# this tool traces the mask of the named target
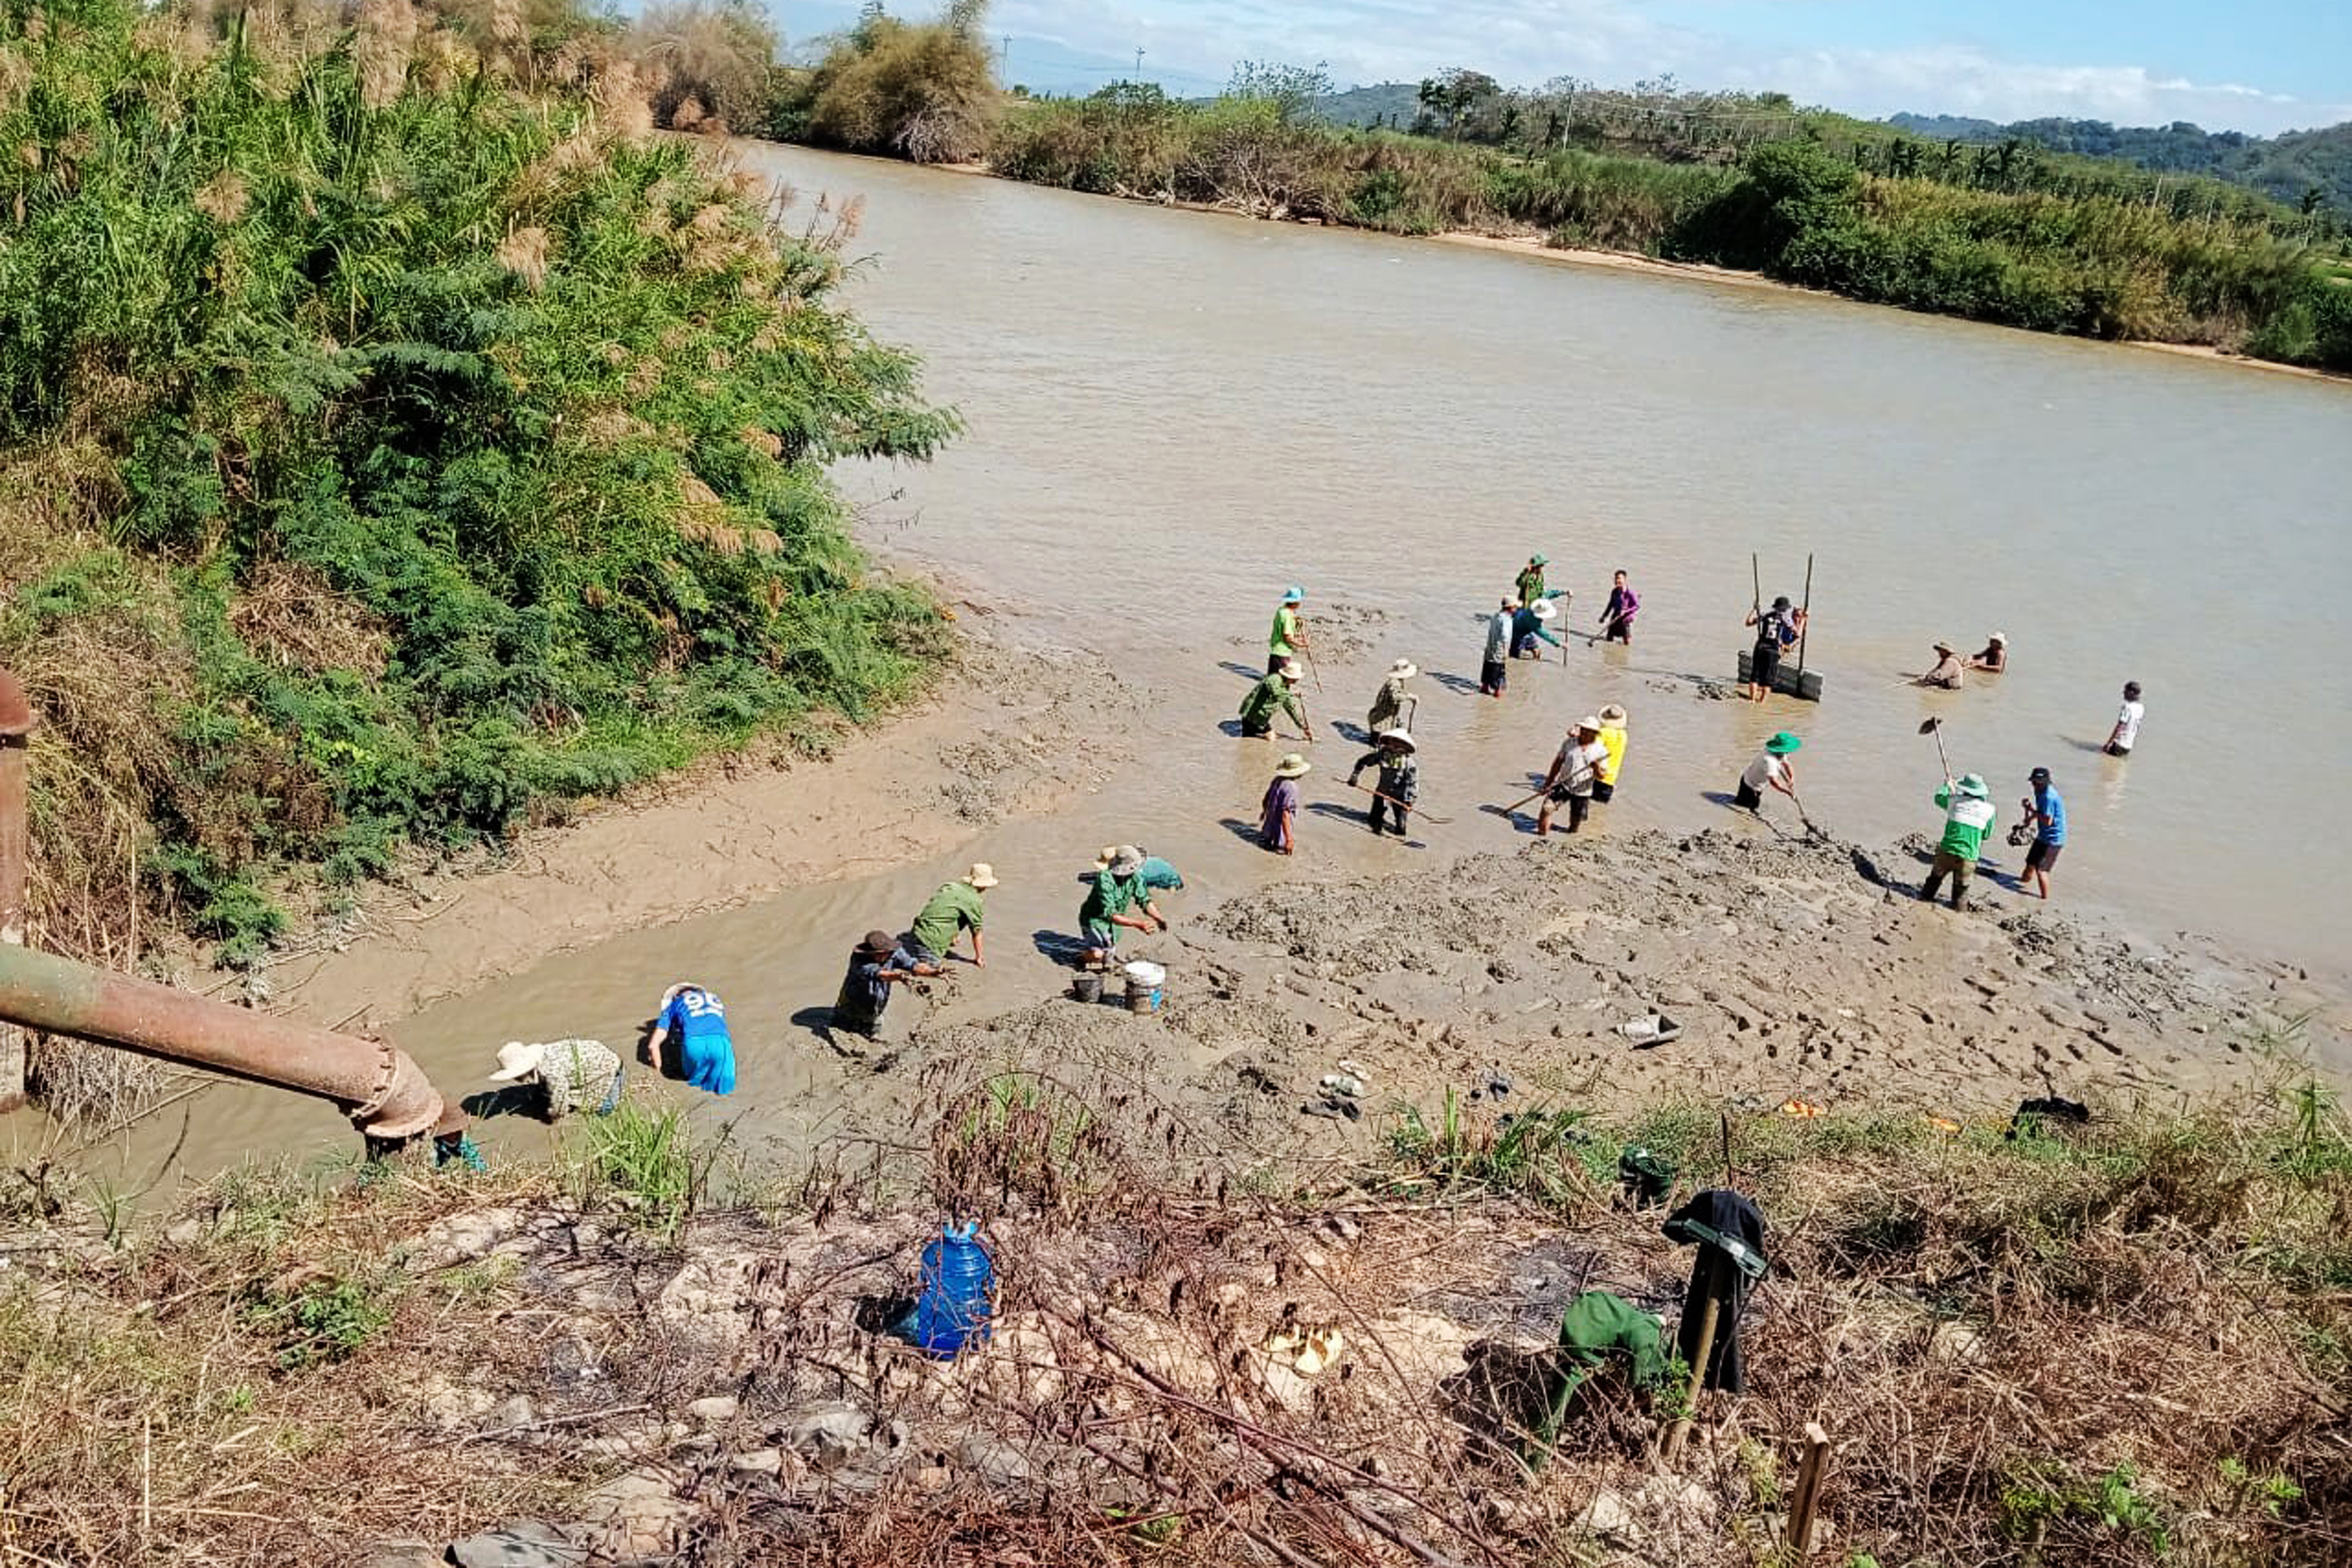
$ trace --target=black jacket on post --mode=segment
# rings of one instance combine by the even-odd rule
[[[1764,1247],[1764,1219],[1754,1203],[1740,1194],[1720,1189],[1700,1192],[1669,1217],[1662,1230],[1677,1242],[1696,1243],[1699,1249],[1678,1329],[1678,1344],[1685,1364],[1696,1365],[1704,1306],[1720,1260],[1729,1286],[1718,1312],[1716,1334],[1703,1387],[1743,1393],[1744,1375],[1739,1338],[1739,1319],[1753,1279],[1765,1267]],[[1747,1254],[1746,1262],[1718,1243],[1719,1237],[1735,1241]]]

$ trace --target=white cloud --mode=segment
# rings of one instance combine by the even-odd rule
[[[1707,31],[1663,24],[1642,16],[1632,0],[999,0],[993,26],[1117,59],[1144,45],[1147,65],[1220,81],[1241,58],[1328,64],[1336,81],[1415,80],[1449,66],[1468,66],[1520,85],[1570,74],[1613,86],[1672,72],[1686,87],[1781,90],[1804,102],[1873,116],[1904,111],[1974,114],[1999,120],[2062,114],[2144,124],[2189,119],[2206,126],[2268,133],[2352,118],[2352,105],[2314,103],[2240,84],[2194,82],[2126,64],[2055,65],[2016,61],[1972,45],[1936,44],[1910,49],[1762,50]]]

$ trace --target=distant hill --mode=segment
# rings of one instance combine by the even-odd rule
[[[2118,127],[2103,121],[2048,118],[2002,124],[1975,117],[1898,113],[1888,123],[1924,139],[1995,143],[2014,136],[2058,152],[2122,160],[2150,170],[2217,177],[2254,190],[2290,206],[2299,206],[2316,189],[2319,203],[2341,217],[2352,218],[2352,123],[2264,138],[2232,131],[2208,131],[2183,120],[2161,127]]]
[[[1367,126],[1377,122],[1393,126],[1410,126],[1419,110],[1418,85],[1409,83],[1385,83],[1354,88],[1318,101],[1317,108],[1325,118],[1337,124]]]

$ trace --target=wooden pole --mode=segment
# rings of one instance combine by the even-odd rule
[[[1686,1394],[1686,1412],[1669,1431],[1664,1444],[1663,1458],[1669,1464],[1678,1458],[1693,1423],[1698,1402],[1704,1390],[1707,1369],[1712,1357],[1719,1324],[1722,1299],[1728,1288],[1723,1271],[1731,1266],[1729,1258],[1718,1249],[1710,1249],[1711,1267],[1706,1284],[1697,1349]]]
[[[1816,1518],[1829,1441],[1824,1429],[1816,1423],[1807,1423],[1804,1434],[1805,1447],[1790,1502],[1783,1542],[1793,1559],[1803,1559],[1812,1549]]]
[[[1808,553],[1802,611],[1803,621],[1800,627],[1797,673],[1801,689],[1801,677],[1805,668],[1805,649],[1809,624],[1809,604],[1813,573],[1814,556]]]

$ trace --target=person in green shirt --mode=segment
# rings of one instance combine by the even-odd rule
[[[1299,620],[1299,607],[1303,599],[1303,589],[1295,584],[1288,588],[1275,614],[1269,642],[1270,655],[1268,669],[1271,675],[1295,653],[1305,652],[1309,644]]]
[[[1955,781],[1948,778],[1934,797],[1937,805],[1947,811],[1945,827],[1929,874],[1922,886],[1921,898],[1932,903],[1946,875],[1953,877],[1952,909],[1966,911],[1968,888],[1997,815],[1987,784],[1980,776],[1972,774]]]
[[[1294,689],[1301,672],[1295,662],[1284,660],[1250,690],[1239,710],[1243,735],[1247,738],[1264,738],[1272,735],[1276,713],[1286,713],[1300,729],[1303,739],[1311,743],[1313,737],[1301,702]]]
[[[1141,876],[1144,856],[1132,845],[1117,845],[1096,858],[1096,875],[1078,914],[1086,946],[1086,964],[1090,967],[1106,964],[1117,944],[1121,927],[1147,933],[1167,930],[1168,922],[1159,915]]]
[[[1545,584],[1545,570],[1549,558],[1539,553],[1531,556],[1527,566],[1520,571],[1515,580],[1517,601],[1522,606],[1532,606],[1541,601],[1564,596],[1567,589],[1548,589]]]
[[[960,931],[971,932],[973,968],[984,968],[984,893],[999,884],[990,864],[974,863],[962,878],[941,885],[912,923],[910,951],[918,961],[934,965],[944,964]]]

